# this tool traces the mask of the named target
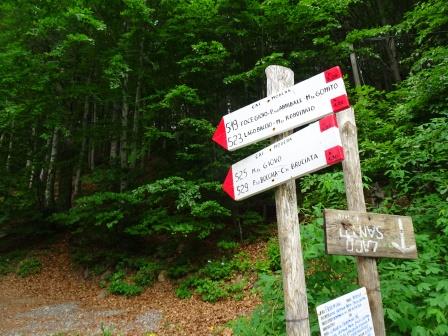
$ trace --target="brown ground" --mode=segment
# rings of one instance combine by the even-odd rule
[[[225,300],[213,304],[202,301],[195,297],[183,300],[177,298],[174,293],[174,285],[169,281],[158,282],[139,296],[131,298],[110,295],[98,286],[98,279],[84,279],[82,272],[75,271],[70,262],[67,245],[61,242],[51,248],[51,253],[46,250],[39,253],[38,257],[43,263],[42,273],[26,278],[20,278],[12,274],[0,278],[0,335],[101,335],[101,325],[113,331],[113,335],[154,335],[161,336],[184,335],[231,335],[231,331],[222,325],[240,315],[249,313],[260,301],[248,290],[243,300],[239,301]],[[248,247],[250,256],[259,254],[262,248],[259,244]]]

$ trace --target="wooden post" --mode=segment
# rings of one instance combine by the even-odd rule
[[[344,150],[345,158],[342,164],[347,198],[348,210],[355,211],[366,212],[366,206],[363,192],[362,179],[358,147],[357,132],[353,108],[349,108],[337,114],[339,127],[341,134],[341,139]],[[375,258],[367,257],[357,257],[358,282],[360,286],[366,287],[376,336],[385,336],[384,315],[380,290],[380,283]]]
[[[310,336],[310,331],[308,309],[306,290],[303,258],[301,245],[296,193],[295,180],[291,180],[277,187],[275,194],[277,219],[283,281],[285,308],[286,331],[288,336]],[[272,95],[294,84],[294,74],[292,70],[281,66],[274,65],[266,68],[267,84],[267,96]],[[288,132],[277,136],[273,139],[273,143],[292,133]]]

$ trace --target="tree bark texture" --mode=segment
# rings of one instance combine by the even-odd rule
[[[48,209],[54,205],[54,193],[55,171],[55,164],[57,156],[58,145],[59,137],[59,128],[55,127],[53,132],[51,146],[51,152],[49,160],[47,177],[45,191],[45,205]]]
[[[123,80],[122,95],[121,125],[120,150],[120,161],[121,173],[122,173],[120,181],[120,192],[123,192],[127,187],[127,179],[128,157],[128,122],[129,107],[127,97],[127,85],[128,79],[127,74]]]
[[[73,180],[73,188],[71,196],[71,204],[73,204],[75,199],[79,192],[80,188],[80,181],[82,169],[83,161],[85,156],[87,141],[86,133],[89,111],[89,101],[87,96],[84,102],[84,108],[82,122],[82,137],[81,146],[78,159],[77,165],[75,169],[75,172]]]
[[[93,171],[95,168],[95,142],[93,138],[94,137],[91,137],[89,147],[90,145],[89,152],[89,157],[88,161],[90,170]],[[97,120],[97,105],[96,100],[93,104],[92,119],[92,128],[95,129]]]
[[[338,121],[345,158],[342,164],[343,168],[348,210],[355,211],[366,212],[366,208],[363,190],[362,179],[359,155],[357,135],[357,131],[353,109],[351,108],[337,113]],[[367,257],[357,257],[358,282],[360,286],[366,287],[376,336],[385,336],[384,314],[380,289],[380,282],[375,258]]]
[[[113,166],[117,158],[118,146],[118,142],[114,134],[112,137],[110,144],[110,162]],[[112,125],[115,125],[117,118],[117,104],[114,103],[112,109]]]
[[[278,233],[280,248],[285,308],[286,331],[288,336],[310,336],[310,331],[308,309],[306,290],[304,266],[300,235],[300,230],[298,217],[297,200],[295,180],[291,180],[280,186],[276,189],[275,193]],[[286,88],[294,85],[294,73],[290,69],[280,66],[270,66],[266,69],[267,83],[267,96],[272,95]],[[274,138],[273,141],[277,141],[285,137],[292,132],[284,133]]]

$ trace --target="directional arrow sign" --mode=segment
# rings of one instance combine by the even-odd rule
[[[332,114],[269,146],[231,166],[223,185],[223,190],[229,194],[234,200],[241,200],[274,187],[287,181],[342,161],[344,157],[335,115]]]
[[[409,259],[417,259],[417,252],[411,217],[351,211],[324,209],[326,241],[326,249],[328,254],[351,255],[375,257],[385,257]]]
[[[334,67],[276,94],[272,95],[224,116],[221,120],[213,136],[213,140],[224,148],[231,151],[248,145],[305,124],[312,122],[332,113],[348,108],[349,104],[341,72],[339,67]]]

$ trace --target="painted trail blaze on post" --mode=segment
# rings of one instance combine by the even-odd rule
[[[216,129],[212,138],[212,140],[218,144],[222,147],[227,150],[227,140],[225,128],[224,123],[224,119],[221,119]]]
[[[332,114],[317,122],[313,123],[299,131],[232,165],[223,184],[223,189],[233,200],[241,200],[279,185],[287,181],[324,168],[344,160],[344,155],[335,115]]]
[[[339,78],[342,78],[342,73],[339,66],[335,66],[335,67],[329,69],[324,72],[324,76],[327,83],[335,80]]]
[[[224,116],[219,123],[212,138],[218,144],[227,150],[232,151],[303,125],[317,120],[334,112],[338,112],[348,108],[350,104],[346,92],[340,68],[337,66],[301,82]]]

